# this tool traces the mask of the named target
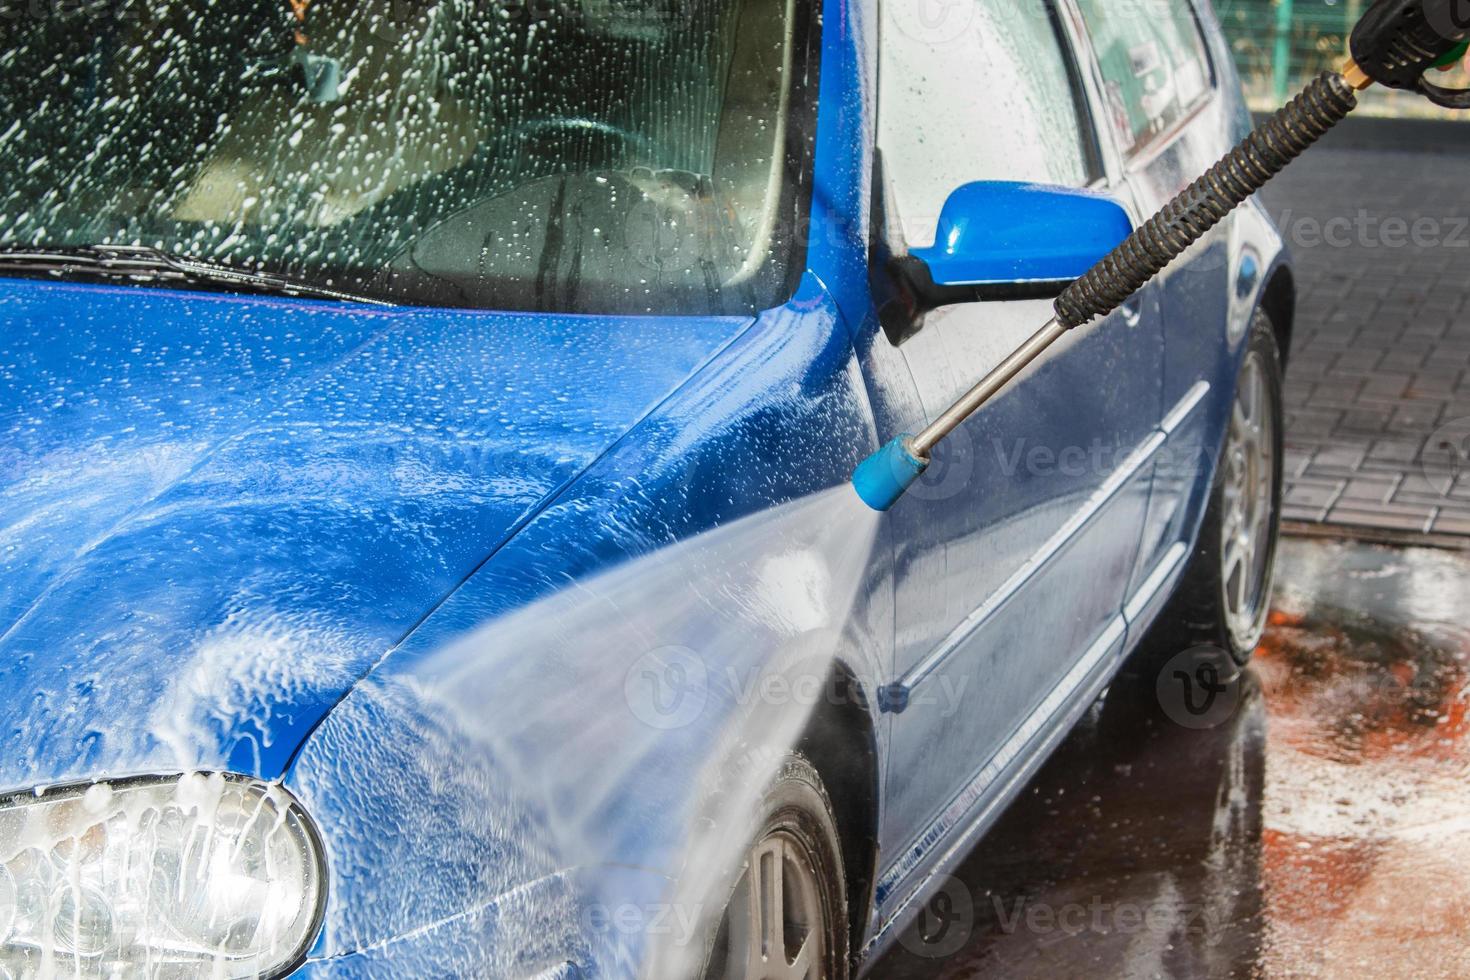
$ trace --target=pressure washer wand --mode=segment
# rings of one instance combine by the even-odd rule
[[[888,510],[928,467],[934,447],[1064,334],[1113,311],[1357,107],[1356,93],[1377,82],[1396,88],[1417,91],[1441,106],[1470,109],[1470,92],[1444,91],[1423,78],[1431,67],[1451,63],[1465,54],[1470,23],[1461,7],[1470,7],[1470,0],[1377,0],[1355,27],[1345,73],[1325,72],[1082,276],[1065,289],[1054,303],[1055,317],[1022,344],[922,431],[895,437],[857,467],[851,480],[860,498],[876,511]]]

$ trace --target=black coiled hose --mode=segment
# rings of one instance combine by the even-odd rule
[[[1328,71],[1248,136],[1227,155],[1061,294],[1054,305],[1059,323],[1070,329],[1112,312],[1166,266],[1350,113],[1358,105],[1354,88],[1339,74]]]

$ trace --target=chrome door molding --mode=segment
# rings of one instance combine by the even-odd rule
[[[1051,692],[1027,716],[997,752],[919,837],[881,876],[875,892],[880,909],[899,884],[920,867],[928,863],[930,872],[899,901],[891,914],[884,914],[884,925],[868,947],[876,948],[903,914],[935,879],[942,876],[954,857],[964,854],[976,833],[991,822],[1021,783],[1037,769],[1070,726],[1054,724],[1064,707],[1089,686],[1100,688],[1110,675],[1117,654],[1122,650],[1128,626],[1121,614],[1114,618]],[[930,861],[930,846],[950,837],[952,831],[966,821],[966,815],[983,802],[964,833],[959,833],[939,861]]]
[[[1168,438],[1200,405],[1212,386],[1202,379],[1195,383],[1164,417],[1147,439],[1133,450],[1086,502],[979,607],[956,626],[925,659],[881,690],[879,698],[881,710],[898,714],[906,708],[914,691],[978,630],[1008,602],[1074,538],[1096,518],[1116,494],[1136,476],[1166,442]]]
[[[1122,613],[1130,627],[1144,618],[1155,598],[1165,591],[1163,587],[1167,581],[1171,580],[1175,572],[1182,569],[1189,548],[1182,542],[1175,542],[1166,552],[1137,590],[1129,597]]]
[[[864,950],[864,957],[885,946],[916,901],[961,857],[1070,729],[1072,718],[1104,688],[1120,664],[1127,638],[1144,614],[1161,602],[1184,565],[1189,549],[1183,541],[1172,545],[1120,611],[1046,697],[1029,714],[993,756],[918,837],[880,877],[875,894],[883,924]],[[1165,417],[1159,428],[1119,469],[1118,487],[1156,453],[1160,445],[1197,409],[1212,386],[1199,380]],[[1050,541],[1000,590],[1009,596],[1067,543],[1065,539],[1082,529],[1117,488],[1110,480],[1062,530],[1071,532]],[[927,862],[930,871],[889,910],[884,909],[896,888]],[[1005,602],[1003,597],[987,603],[965,622],[978,626]],[[949,838],[953,838],[939,861],[930,861],[931,847]],[[933,672],[932,657],[921,666]],[[936,654],[953,648],[949,640]]]
[[[1160,431],[1169,436],[1180,427],[1199,405],[1211,389],[1209,382],[1199,379],[1185,393],[1160,423]]]

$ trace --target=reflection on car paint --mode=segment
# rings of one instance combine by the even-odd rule
[[[0,545],[1,685],[30,696],[0,700],[0,720],[22,748],[1,761],[5,785],[22,786],[132,773],[222,767],[275,778],[321,714],[531,512],[676,387],[679,381],[748,325],[748,320],[578,318],[553,323],[527,315],[369,311],[335,305],[0,281],[10,384],[6,386],[8,477],[3,488],[4,544]]]

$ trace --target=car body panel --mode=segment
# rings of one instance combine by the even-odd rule
[[[1157,289],[1148,286],[1104,322],[1073,332],[938,447],[930,472],[890,513],[900,558],[896,686],[917,704],[894,717],[893,754],[904,762],[888,775],[889,816],[882,842],[890,864],[878,887],[882,916],[909,906],[936,857],[989,805],[1005,780],[993,760],[1024,748],[1036,731],[1036,714],[1098,649],[1116,652],[1125,588],[1138,560],[1138,532],[1149,504],[1152,455],[1160,445],[1162,348]],[[901,347],[930,419],[1053,315],[1045,300],[962,304],[935,312]],[[1119,201],[1136,222],[1143,217],[1114,153],[1104,153],[1096,189]],[[937,602],[924,567],[940,568],[946,584],[942,604]],[[1097,92],[1084,83],[1085,102],[1094,119],[1102,119]],[[959,761],[933,746],[968,745],[974,753]],[[1071,36],[1064,10],[1060,27]]]
[[[1130,584],[1130,604],[1145,601],[1137,594],[1147,578],[1162,566],[1172,563],[1174,545],[1193,538],[1208,501],[1209,482],[1199,478],[1202,472],[1213,474],[1228,418],[1229,398],[1262,289],[1285,258],[1283,243],[1255,198],[1231,214],[1157,278],[1164,332],[1163,394],[1166,404],[1184,404],[1206,388],[1197,405],[1173,427],[1154,469],[1154,488],[1138,566]],[[1215,162],[1250,128],[1250,117],[1238,95],[1239,83],[1227,41],[1212,17],[1202,14],[1198,19],[1215,78],[1210,98],[1182,125],[1126,163],[1141,202],[1149,210],[1160,208]]]
[[[978,776],[994,753],[1119,615],[1149,493],[1148,480],[1126,466],[1134,451],[1153,435],[1159,420],[1157,366],[1160,355],[1157,318],[1118,316],[1110,323],[1064,337],[1038,366],[956,431],[936,454],[931,473],[895,507],[913,509],[914,537],[904,547],[928,546],[944,552],[947,603],[943,614],[915,623],[912,610],[900,609],[900,625],[916,642],[896,648],[898,682],[912,689],[911,706],[894,719],[893,750],[909,762],[890,771],[888,788],[895,836],[883,838],[888,849],[924,848],[923,840],[939,837],[954,794],[955,759],[931,746],[968,745],[976,750],[965,766]],[[909,342],[911,364],[926,356],[935,368],[950,365],[957,384],[929,383],[935,413],[1050,316],[1047,302],[973,304],[944,311]],[[1039,597],[1068,596],[1048,617],[1035,615]],[[922,350],[931,330],[941,349],[932,357]],[[1101,494],[1115,478],[1123,483]]]
[[[855,757],[877,758],[875,904],[858,907],[854,950],[873,962],[1097,695],[1168,596],[1194,538],[1214,469],[1211,455],[1160,478],[1159,453],[1218,444],[1245,325],[1282,256],[1281,241],[1257,209],[1243,212],[1114,320],[1082,330],[965,430],[972,450],[997,436],[1060,448],[1111,424],[1119,452],[1066,485],[985,470],[944,501],[917,495],[882,516],[863,508],[846,481],[857,462],[896,434],[914,430],[1047,312],[1038,301],[945,311],[897,346],[873,317],[870,268],[877,0],[825,0],[807,270],[790,302],[753,318],[591,317],[422,310],[0,280],[5,482],[0,494],[5,534],[0,660],[1,720],[26,751],[0,763],[4,788],[212,765],[283,779],[321,828],[330,874],[326,918],[300,976],[619,976],[687,965],[698,931],[652,921],[658,909],[717,912],[751,828],[742,820],[784,750],[800,743],[835,671],[855,680],[843,703]],[[1240,98],[1225,75],[1212,108],[1189,122],[1179,146],[1140,170],[1104,141],[1110,192],[1141,216],[1239,135]],[[964,682],[979,729],[946,729],[939,704],[884,711],[883,691],[905,686],[918,698],[953,635],[951,694]],[[1224,58],[1218,32],[1205,16],[1213,55]]]
[[[880,519],[857,501],[844,479],[872,441],[854,359],[830,301],[772,311],[531,521],[348,696],[308,741],[287,783],[320,822],[331,866],[349,884],[329,899],[327,925],[313,957],[331,957],[358,947],[377,929],[408,933],[562,869],[610,862],[673,877],[681,868],[706,795],[729,765],[757,784],[778,758],[756,746],[793,744],[810,709],[798,687],[841,657],[860,678],[879,678],[892,628]],[[766,696],[769,675],[790,676],[789,695]],[[738,847],[751,828],[726,826],[719,838]],[[611,907],[631,900],[615,892],[587,899]],[[413,828],[413,833],[374,833],[389,820]],[[413,869],[416,888],[401,888],[405,868]],[[625,944],[649,937],[613,935]]]
[[[745,319],[637,320],[367,309],[349,305],[0,280],[0,334],[4,335],[7,476],[0,498],[5,544],[0,549],[0,685],[29,697],[0,701],[0,719],[24,749],[0,760],[0,785],[20,787],[112,775],[218,767],[277,778],[307,732],[364,672],[482,562],[515,526],[748,324]]]

